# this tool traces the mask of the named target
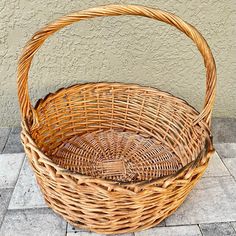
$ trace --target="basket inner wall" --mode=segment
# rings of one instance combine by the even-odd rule
[[[73,171],[92,176],[120,181],[148,180],[166,175],[172,174],[195,159],[204,146],[207,132],[203,123],[199,123],[193,127],[191,123],[198,114],[195,110],[184,101],[169,94],[156,89],[132,85],[109,83],[98,83],[92,84],[78,85],[58,91],[54,94],[50,94],[36,105],[40,124],[37,129],[31,130],[32,136],[41,150],[57,164]],[[128,142],[133,147],[125,154],[119,154]],[[145,145],[150,147],[145,150]]]

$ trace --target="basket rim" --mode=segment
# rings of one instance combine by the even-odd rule
[[[56,95],[58,95],[64,92],[64,91],[72,89],[77,87],[81,87],[81,89],[85,88],[88,86],[98,86],[96,85],[105,86],[109,85],[112,86],[126,86],[132,88],[142,89],[149,90],[153,92],[158,92],[162,94],[167,97],[173,97],[179,101],[190,107],[195,113],[197,115],[201,114],[200,113],[194,106],[189,104],[185,99],[178,97],[174,95],[170,92],[157,88],[153,86],[142,85],[135,83],[112,82],[101,81],[97,82],[77,83],[66,87],[62,87],[54,91],[47,94],[41,98],[37,100],[34,106],[35,111],[36,110],[48,99]],[[210,129],[207,123],[204,120],[200,121],[204,125],[208,132],[210,132]],[[198,124],[199,123],[195,123],[194,125]]]
[[[30,145],[34,151],[39,152],[44,158],[40,157],[40,162],[44,162],[48,164],[53,167],[57,171],[64,174],[67,174],[72,177],[94,181],[97,181],[109,184],[122,186],[125,187],[134,186],[132,185],[139,186],[150,185],[170,179],[174,180],[185,171],[188,169],[194,169],[205,156],[209,153],[214,150],[212,143],[212,135],[210,129],[206,123],[202,119],[199,123],[203,124],[208,136],[205,141],[205,145],[198,155],[197,158],[186,165],[173,174],[156,178],[151,180],[134,181],[128,182],[123,182],[108,180],[74,172],[67,169],[63,168],[56,164],[42,151],[39,148],[31,135],[29,126],[26,119],[22,121],[22,128],[23,128],[22,132],[26,131],[27,135],[33,145]],[[35,105],[36,110],[41,106],[42,106],[45,101],[54,97],[52,96],[57,96],[65,91],[75,87],[81,87],[81,89],[85,88],[92,85],[97,86],[98,84],[102,86],[105,85],[116,86],[120,86],[122,85],[133,88],[140,88],[150,90],[156,92],[160,92],[165,96],[177,98],[179,101],[192,108],[196,115],[200,113],[185,100],[181,98],[177,97],[173,95],[169,92],[163,91],[151,86],[144,86],[137,84],[133,83],[111,82],[90,82],[88,83],[83,83],[79,84],[79,83],[66,87],[61,88],[55,91],[56,92],[49,93],[45,96],[37,101]],[[33,125],[30,129],[34,129]]]

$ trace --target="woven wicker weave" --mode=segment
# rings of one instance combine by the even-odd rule
[[[18,69],[18,93],[22,117],[22,140],[25,150],[36,175],[37,181],[49,206],[73,225],[105,234],[132,232],[148,228],[157,224],[175,211],[181,204],[202,175],[207,167],[209,159],[214,151],[210,129],[212,109],[215,96],[216,74],[215,63],[211,52],[205,40],[195,28],[172,14],[160,10],[139,6],[130,5],[126,6],[116,5],[110,5],[77,12],[66,16],[46,26],[35,34],[27,44],[20,59]],[[30,102],[27,83],[30,66],[34,55],[46,39],[55,32],[64,27],[80,20],[103,16],[117,16],[119,15],[140,15],[165,22],[176,27],[194,41],[202,55],[206,66],[206,96],[203,110],[199,113],[184,101],[170,94],[151,88],[132,84],[110,83],[90,83],[64,88],[38,101],[37,105],[33,107]]]

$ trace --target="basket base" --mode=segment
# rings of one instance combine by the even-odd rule
[[[53,162],[64,168],[68,169],[74,172],[99,178],[123,182],[150,180],[160,177],[172,174],[179,170],[182,166],[181,162],[171,149],[154,139],[149,137],[144,137],[137,133],[114,130],[109,130],[103,131],[99,131],[85,134],[81,136],[75,136],[64,142],[55,150],[52,156]]]

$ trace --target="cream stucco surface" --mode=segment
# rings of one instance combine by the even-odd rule
[[[33,102],[50,92],[56,91],[57,89],[77,83],[101,81],[112,81],[134,83],[156,87],[169,92],[185,99],[199,110],[202,106],[205,92],[205,74],[203,61],[193,42],[174,28],[163,23],[141,17],[129,16],[103,18],[80,22],[64,29],[49,38],[34,58],[29,80],[30,94]],[[168,0],[162,0],[98,1],[34,0],[0,0],[0,118],[0,126],[18,125],[20,121],[16,84],[16,78],[17,60],[24,45],[33,33],[45,24],[69,12],[105,4],[117,3],[130,4],[139,4],[166,10],[174,13],[193,25],[204,35],[213,51],[217,65],[218,78],[217,89],[217,97],[213,116],[222,117],[236,117],[236,7],[235,0]]]

